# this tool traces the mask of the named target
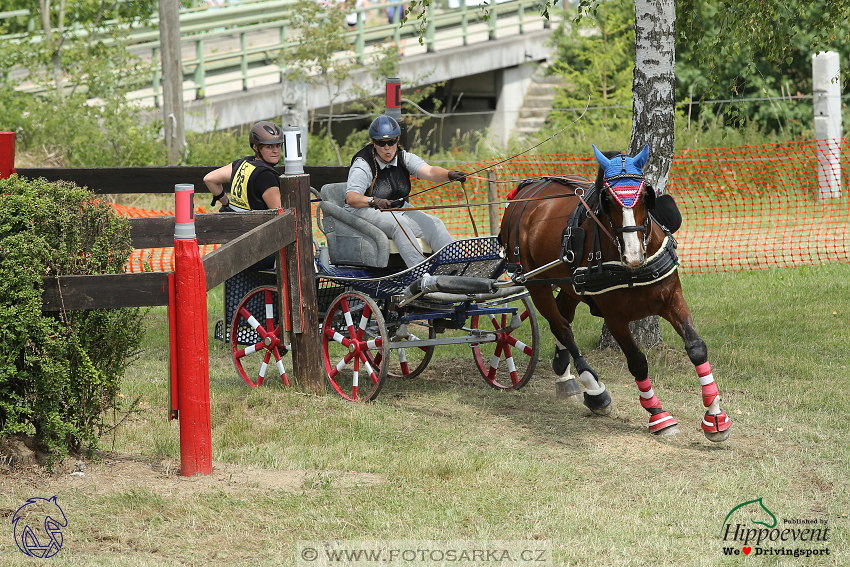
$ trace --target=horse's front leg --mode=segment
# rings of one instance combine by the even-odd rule
[[[618,343],[627,359],[628,367],[638,386],[641,406],[650,414],[648,427],[650,433],[661,436],[678,435],[680,432],[677,426],[677,422],[667,411],[663,410],[660,401],[655,394],[648,373],[648,366],[646,357],[640,350],[633,338],[627,321],[619,320],[615,322],[606,318],[606,323],[612,336]]]
[[[556,383],[559,389],[571,383],[575,389],[574,396],[581,392],[570,373],[570,354],[573,358],[579,378],[585,390],[583,404],[593,412],[599,415],[609,415],[611,411],[611,398],[609,392],[596,373],[584,359],[575,342],[571,327],[579,301],[562,290],[556,298],[556,303],[559,312],[566,325],[568,342],[562,343],[556,334],[556,350],[552,368],[559,377]]]
[[[720,408],[720,397],[707,356],[707,346],[695,330],[689,308],[679,288],[674,294],[665,313],[660,314],[669,322],[684,341],[686,351],[690,360],[694,365],[701,385],[702,399],[706,412],[701,425],[705,435],[710,440],[716,442],[724,441],[730,436],[731,421],[727,414]]]

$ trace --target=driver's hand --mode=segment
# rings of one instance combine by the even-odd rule
[[[373,198],[372,205],[373,208],[381,210],[392,208],[392,203],[390,200],[382,198]]]
[[[463,172],[455,170],[450,170],[452,171],[448,171],[448,179],[451,181],[459,181],[462,183],[466,181],[467,174]]]

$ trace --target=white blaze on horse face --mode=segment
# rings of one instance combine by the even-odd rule
[[[644,258],[640,240],[637,232],[624,232],[622,235],[624,246],[623,257],[624,261],[628,266],[633,268],[638,266],[643,262]],[[622,227],[637,226],[633,209],[623,207],[623,218]]]

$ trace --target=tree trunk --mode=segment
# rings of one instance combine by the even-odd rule
[[[180,39],[179,4],[178,0],[160,0],[159,5],[161,55],[162,59],[164,135],[167,149],[167,165],[179,165],[186,147],[183,106],[183,82],[182,59]]]
[[[51,16],[51,4],[50,0],[39,0],[39,5],[41,21],[45,39],[45,44],[50,55],[52,66],[53,77],[57,93],[60,99],[64,98],[61,61],[62,59],[62,47],[64,40],[64,28],[65,0],[60,0],[58,19],[57,23],[58,31],[57,29],[58,38],[54,38]]]
[[[655,189],[658,196],[665,193],[674,150],[675,72],[675,0],[635,0],[636,19],[635,34],[636,53],[633,86],[633,125],[632,136],[628,154],[635,155],[647,144],[650,149],[650,157],[644,169],[645,178]],[[645,347],[660,344],[663,340],[657,315],[629,324],[637,345]],[[617,348],[617,344],[604,324],[598,348]]]
[[[632,335],[636,343],[642,348],[649,348],[661,344],[663,340],[658,316],[652,316],[638,321],[631,322],[629,325]],[[610,349],[621,350],[619,346],[611,334],[606,324],[603,323],[600,339],[596,348],[600,350]]]
[[[650,149],[650,156],[643,173],[659,195],[665,193],[674,150],[675,58],[675,0],[635,0],[636,24],[635,31],[636,55],[633,86],[633,127],[629,153],[633,156],[647,144]]]

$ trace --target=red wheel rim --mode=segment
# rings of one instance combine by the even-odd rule
[[[373,363],[376,359],[383,360],[388,356],[387,334],[383,318],[374,301],[362,294],[353,292],[343,294],[336,298],[329,308],[322,329],[322,352],[326,375],[333,390],[344,399],[351,401],[367,401],[375,398],[383,385],[386,369]]]
[[[257,387],[263,384],[273,355],[274,365],[284,385],[291,386],[281,357],[289,350],[281,341],[281,325],[276,325],[273,317],[276,289],[272,287],[260,287],[249,292],[241,301],[234,314],[230,331],[231,355],[238,375],[251,387]],[[244,346],[240,345],[240,327],[244,330],[246,325],[254,331],[260,340]],[[252,373],[256,368],[256,374]]]

